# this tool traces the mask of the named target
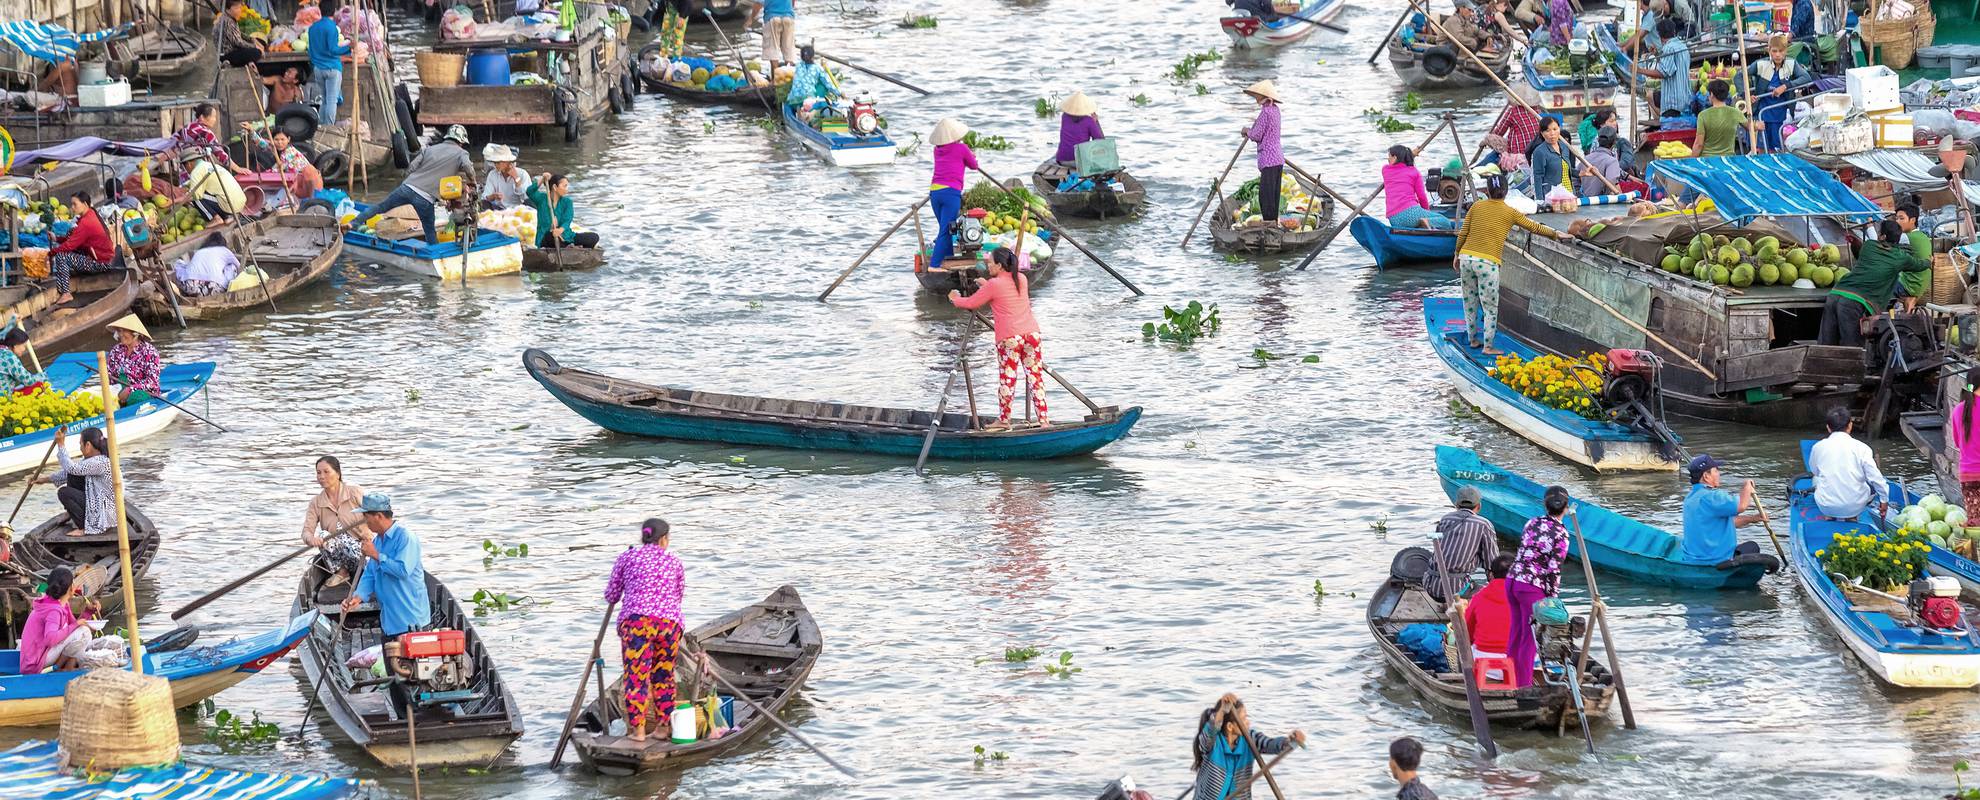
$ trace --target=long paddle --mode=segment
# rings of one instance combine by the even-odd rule
[[[1408,19],[1413,11],[1406,11],[1398,17],[1395,23],[1388,32],[1380,41],[1377,47],[1368,58],[1366,63],[1372,65],[1393,39],[1402,26]]]
[[[709,8],[704,6],[701,10],[708,19],[712,27],[722,39],[723,43],[731,49],[733,55],[737,60],[738,67],[746,69],[747,62],[743,60],[739,48],[728,38]],[[783,118],[771,105],[770,101],[764,97],[761,88],[757,85],[752,76],[746,76],[750,81],[752,92],[763,105],[777,123],[781,126]],[[552,767],[557,765],[553,759]]]
[[[1586,582],[1591,596],[1591,614],[1600,625],[1606,657],[1614,687],[1623,712],[1626,728],[1635,729],[1636,725],[1612,637],[1594,573],[1588,557],[1588,550],[1577,515],[1571,509],[1570,514]]]
[[[616,601],[612,601],[605,611],[588,660],[578,683],[578,688],[571,705],[566,721],[553,752],[550,766],[553,770],[559,766],[567,744],[573,731],[587,691],[587,684],[594,667],[601,659],[602,640],[609,629],[616,606]]]
[[[54,453],[54,449],[58,446],[56,442],[51,441],[50,445],[36,468],[25,485],[21,496],[9,517],[4,527],[10,531],[12,524],[20,511],[32,487]]]
[[[1365,208],[1384,192],[1382,187],[1377,187],[1358,205],[1354,207],[1346,219],[1316,244],[1306,258],[1296,267],[1295,271],[1305,270],[1327,246],[1352,224],[1355,219],[1362,215]],[[1413,149],[1412,153],[1418,155],[1430,146],[1442,132],[1445,126],[1454,125],[1454,115],[1447,111],[1438,127],[1432,131],[1422,144]]]
[[[822,302],[859,266],[869,257],[890,237],[918,213],[919,209],[929,201],[925,194],[921,199],[912,205],[909,210],[844,271],[818,296],[817,301]]]
[[[1777,534],[1771,526],[1768,514],[1764,505],[1756,497],[1755,505],[1759,513],[1761,522],[1776,549],[1783,566],[1783,570],[1790,570],[1792,565]]]
[[[1476,683],[1471,654],[1471,646],[1465,621],[1459,613],[1456,603],[1452,603],[1448,613],[1450,631],[1458,638],[1456,645],[1467,700],[1470,720],[1474,734],[1483,753],[1488,760],[1496,759],[1498,751],[1490,729],[1490,720],[1485,710],[1482,697]]]
[[[339,613],[331,641],[320,654],[322,661],[319,665],[319,675],[307,699],[304,714],[304,721],[299,727],[296,738],[300,740],[311,718],[311,712],[323,685],[323,680],[330,674],[331,670],[341,668],[336,662],[334,649],[335,639],[340,638],[345,626],[348,610],[340,606]],[[349,594],[354,597],[368,561],[361,560],[355,574],[351,577]]]
[[[747,694],[730,683],[720,672],[719,668],[714,667],[711,660],[710,667],[704,670],[733,695],[747,704],[761,717],[766,719],[791,736],[848,777],[859,778],[860,774],[838,762],[773,713],[763,707]],[[692,637],[685,637],[681,640],[697,652],[705,653]]]
[[[196,413],[167,398],[162,391],[152,397],[161,401],[202,422],[223,432],[231,432],[226,428]],[[96,370],[86,364],[81,364],[86,369],[95,372]]]
[[[1342,34],[1349,33],[1348,29],[1338,25],[1309,18],[1293,14],[1280,13],[1279,18],[1291,19],[1313,25],[1322,29]]]
[[[952,391],[960,370],[966,362],[969,341],[973,336],[977,319],[973,316],[966,321],[966,328],[960,339],[959,355],[956,366],[951,369],[943,392],[933,413],[921,446],[915,467],[916,475],[924,474],[924,467],[945,411],[949,396]]]
[[[1248,790],[1250,786],[1262,777],[1269,773],[1271,767],[1275,766],[1293,751],[1288,749],[1277,754],[1271,760],[1261,763],[1261,771],[1253,775],[1246,780],[1244,788]],[[1196,790],[1193,782],[1182,794],[1178,796],[1177,800],[1184,800]]]
[[[1183,238],[1180,246],[1185,247],[1200,223],[1203,216],[1215,198],[1221,194],[1221,187],[1249,142],[1249,138],[1242,138],[1238,147],[1222,172],[1206,193],[1206,197],[1190,227]]]
[[[177,621],[199,609],[243,586],[298,556],[316,548],[316,545],[304,545],[296,550],[220,588],[206,594],[183,606],[169,615],[170,619]],[[350,532],[364,524],[361,520],[341,527],[324,537],[325,540]]]
[[[1038,218],[1041,226],[1045,227],[1073,246],[1121,283],[1137,296],[1146,294],[1090,250],[1059,227],[1051,223],[1048,217],[1042,215]],[[978,167],[977,172],[1006,194],[1020,201],[1020,205],[1027,205],[1008,186]]]
[[[1041,364],[1041,370],[1081,402],[1092,412],[1096,413],[1100,412],[1100,407],[1050,367]],[[984,317],[980,311],[971,312],[985,327],[995,329],[992,321]]]
[[[908,89],[924,96],[932,94],[931,92],[917,87],[887,73],[876,71],[814,49],[814,55],[835,62]]]

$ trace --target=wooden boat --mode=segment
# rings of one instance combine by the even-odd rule
[[[577,27],[582,33],[570,42],[545,39],[444,40],[433,47],[434,51],[469,55],[478,50],[505,49],[518,71],[533,71],[542,76],[564,76],[556,83],[477,85],[464,82],[450,87],[422,87],[417,110],[417,124],[442,128],[459,123],[481,138],[517,138],[533,141],[536,127],[561,130],[565,141],[576,142],[586,126],[629,108],[637,89],[629,51],[591,17],[605,12],[587,10]]]
[[[150,80],[173,80],[192,74],[212,55],[212,38],[180,25],[164,25],[161,30],[151,30],[127,40],[116,49],[123,49],[136,60],[138,74]]]
[[[284,626],[244,639],[237,639],[218,645],[144,654],[144,674],[166,678],[170,683],[173,705],[178,708],[193,706],[257,674],[295,648],[319,619],[313,611],[288,620]],[[60,722],[67,683],[87,673],[83,670],[21,675],[19,650],[0,650],[0,728],[51,725]]]
[[[1516,88],[1524,101],[1542,112],[1577,116],[1612,107],[1619,84],[1614,74],[1605,66],[1607,62],[1605,53],[1598,49],[1590,54],[1591,67],[1584,72],[1568,75],[1556,74],[1545,64],[1554,57],[1551,44],[1536,42],[1523,53],[1521,67],[1525,81]],[[1602,25],[1592,25],[1588,27],[1607,29]]]
[[[1773,564],[1771,556],[1722,570],[1714,563],[1695,562],[1684,557],[1681,536],[1636,521],[1580,497],[1572,501],[1581,523],[1592,566],[1639,582],[1702,589],[1754,589]],[[1478,514],[1489,519],[1502,538],[1519,541],[1526,522],[1543,514],[1544,486],[1482,460],[1474,450],[1440,445],[1436,449],[1436,468],[1444,491],[1454,499],[1458,489],[1468,486],[1479,489],[1483,497]],[[1570,542],[1570,558],[1580,557],[1580,545]]]
[[[465,252],[460,241],[429,244],[417,235],[407,239],[393,240],[352,228],[345,231],[343,237],[344,245],[356,259],[376,263],[418,276],[449,281],[460,281],[464,263],[469,277],[484,277],[517,273],[523,269],[523,246],[520,240],[497,231],[483,228],[477,230],[471,249]],[[369,207],[361,204],[357,207],[361,212]]]
[[[350,585],[323,586],[330,570],[318,558],[303,574],[291,613],[299,616],[321,611],[320,621],[311,627],[297,658],[310,685],[317,688],[316,707],[330,718],[347,738],[390,769],[409,769],[412,755],[405,718],[394,709],[387,686],[371,678],[368,669],[359,680],[345,664],[353,654],[382,643],[380,612],[375,600],[366,602],[344,616],[342,629],[335,624]],[[455,702],[437,702],[419,707],[415,714],[417,760],[421,768],[460,766],[483,768],[498,758],[523,731],[521,712],[463,608],[447,588],[430,572],[424,573],[434,627],[463,631],[473,671],[470,696]]]
[[[1460,396],[1487,416],[1554,454],[1597,471],[1673,471],[1678,468],[1676,448],[1645,432],[1613,421],[1588,419],[1575,412],[1553,408],[1514,389],[1488,374],[1497,359],[1467,345],[1462,300],[1445,297],[1424,298],[1424,318],[1429,340]],[[1545,354],[1532,345],[1500,329],[1491,344],[1506,354],[1531,360]]]
[[[167,365],[160,373],[160,387],[169,403],[156,399],[118,409],[116,415],[119,443],[128,444],[158,432],[179,416],[180,410],[171,403],[184,404],[192,400],[206,385],[216,367],[212,361]],[[54,437],[54,427],[0,439],[0,474],[30,470],[40,464]],[[85,386],[97,387],[95,354],[91,352],[65,353],[44,365],[51,387],[64,392],[72,392]],[[67,445],[72,455],[79,455],[79,434],[85,428],[103,426],[101,415],[69,423]]]
[[[524,368],[553,395],[578,414],[611,431],[647,437],[816,450],[833,450],[908,457],[917,456],[932,419],[928,411],[817,401],[800,401],[713,393],[644,384],[559,365],[548,353],[532,348],[523,353]],[[1126,435],[1142,414],[1138,406],[1124,410],[1109,405],[1077,421],[1056,423],[1048,428],[1016,428],[998,433],[981,430],[995,419],[991,416],[978,416],[973,427],[967,414],[951,412],[943,414],[930,451],[930,458],[961,460],[1047,459],[1088,454]]]
[[[91,536],[70,536],[74,528],[65,512],[61,512],[36,527],[15,544],[12,562],[23,568],[0,571],[0,644],[18,646],[21,628],[38,594],[34,587],[55,567],[68,567],[76,576],[76,587],[84,597],[101,600],[107,613],[122,608],[121,555],[115,530]],[[125,508],[131,547],[133,580],[142,579],[155,559],[162,541],[156,525],[127,499]]]
[[[915,276],[922,289],[930,293],[945,296],[952,290],[972,294],[977,281],[981,280],[986,270],[981,260],[977,258],[956,258],[945,261],[941,267],[933,269],[916,269]],[[1055,274],[1059,258],[1056,252],[1052,256],[1030,264],[1024,273],[1031,288],[1040,287]]]
[[[28,740],[0,754],[0,796],[25,800],[36,798],[43,800],[94,798],[198,798],[202,800],[266,800],[277,796],[285,800],[342,800],[370,791],[362,780],[313,775],[249,772],[181,762],[166,766],[133,768],[109,773],[69,771],[71,756],[58,742]]]
[[[60,295],[51,279],[33,283],[0,287],[0,320],[24,319],[37,353],[59,352],[86,338],[100,336],[108,323],[128,313],[141,291],[142,279],[134,269],[72,275],[71,288],[74,299],[68,304],[56,305]]]
[[[1386,222],[1372,215],[1360,215],[1350,222],[1349,232],[1357,242],[1375,258],[1378,270],[1414,264],[1450,264],[1456,256],[1456,230],[1445,230],[1421,228],[1394,228]]]
[[[1372,593],[1366,613],[1368,626],[1384,661],[1415,691],[1434,706],[1459,715],[1470,713],[1464,676],[1454,672],[1433,673],[1417,663],[1397,641],[1398,634],[1408,626],[1422,623],[1446,625],[1446,619],[1436,603],[1418,583],[1390,576]],[[1522,728],[1559,730],[1573,721],[1576,703],[1567,685],[1535,682],[1540,691],[1524,699],[1512,690],[1480,689],[1479,693],[1487,717],[1493,724]],[[1590,658],[1580,679],[1582,700],[1589,718],[1603,717],[1615,694],[1612,680],[1605,667]],[[1542,643],[1541,652],[1546,661],[1573,660],[1579,641],[1563,644]]]
[[[216,320],[248,310],[263,308],[321,279],[333,269],[345,246],[334,217],[313,211],[301,213],[282,212],[228,230],[229,247],[247,263],[258,265],[269,278],[263,283],[246,289],[196,297],[181,294],[176,280],[150,280],[136,306],[139,314],[154,320]]]
[[[354,161],[372,168],[410,163],[420,132],[412,113],[413,103],[409,90],[391,75],[389,59],[374,53],[364,65],[346,62],[338,119],[322,122],[308,142],[297,144],[300,150],[314,145],[318,152],[310,157],[328,182],[342,183],[344,169],[354,168]],[[263,111],[272,116],[281,109],[266,106],[266,89],[253,82],[245,69],[218,68],[215,94],[223,117],[221,130],[237,131],[241,123],[260,119]],[[307,52],[265,52],[256,66],[261,76],[276,76],[292,65],[307,75],[310,61]],[[349,131],[351,115],[361,102],[361,135],[354,140]],[[346,166],[337,169],[323,151],[337,150]]]
[[[1348,4],[1345,0],[1301,0],[1295,12],[1270,21],[1262,20],[1247,13],[1221,17],[1219,21],[1220,28],[1231,38],[1235,49],[1246,49],[1279,47],[1299,42],[1320,28],[1311,22],[1332,22]],[[1294,4],[1282,4],[1288,8]]]
[[[553,248],[523,247],[522,252],[522,270],[528,272],[559,272],[591,270],[603,265],[607,259],[603,248],[591,248],[568,246]]]
[[[660,43],[648,44],[639,52],[635,69],[641,83],[648,92],[661,94],[682,102],[710,106],[726,106],[742,112],[766,111],[777,103],[774,86],[766,86],[757,91],[746,87],[735,91],[720,92],[697,88],[691,84],[674,83],[667,80],[661,67]]]
[[[1281,214],[1281,220],[1311,218],[1315,224],[1311,230],[1293,231],[1274,226],[1239,226],[1232,222],[1238,207],[1229,197],[1220,199],[1218,210],[1208,226],[1216,247],[1246,253],[1273,253],[1285,251],[1303,251],[1318,245],[1329,233],[1325,220],[1332,216],[1336,206],[1331,197],[1302,179],[1294,178],[1321,207],[1311,213],[1299,213],[1289,209]]]
[[[1045,199],[1054,213],[1072,216],[1103,219],[1110,217],[1126,217],[1138,212],[1146,202],[1146,194],[1142,184],[1124,169],[1114,174],[1114,182],[1102,190],[1058,192],[1057,187],[1069,171],[1049,157],[1033,173],[1034,192]]]
[[[896,145],[883,130],[868,136],[860,136],[838,127],[829,132],[814,128],[799,118],[791,106],[784,105],[781,110],[785,130],[832,165],[843,167],[869,166],[892,164],[896,157]]]
[[[707,653],[724,680],[733,685],[770,714],[777,714],[795,698],[822,650],[821,632],[794,588],[786,584],[765,599],[694,629],[688,635]],[[581,712],[572,741],[581,759],[600,773],[626,775],[658,768],[679,768],[712,759],[760,739],[775,726],[739,697],[732,700],[733,730],[722,736],[677,745],[670,740],[665,714],[642,744],[611,731],[626,729],[623,676]],[[677,700],[696,700],[713,693],[727,697],[728,689],[702,672],[693,658],[676,658]]]
[[[1881,533],[1886,527],[1871,508],[1856,520],[1836,520],[1823,516],[1813,500],[1813,476],[1804,474],[1791,480],[1789,494],[1789,551],[1805,595],[1820,609],[1823,619],[1872,674],[1891,685],[1913,688],[1970,688],[1980,684],[1980,635],[1970,627],[1962,633],[1940,632],[1914,623],[1901,605],[1869,596],[1850,597],[1823,567],[1816,553],[1830,546],[1837,534]],[[1974,616],[1972,580],[1980,580],[1980,571],[1964,569],[1953,563],[1965,560],[1934,546],[1927,571],[1937,574],[1975,573],[1963,583],[1963,602],[1968,620]],[[1900,507],[1911,497],[1893,482],[1887,486],[1891,503]],[[1804,460],[1813,441],[1802,442]]]
[[[0,127],[9,131],[17,148],[23,151],[53,146],[84,137],[98,137],[119,142],[137,142],[170,136],[193,120],[193,110],[206,100],[199,98],[159,98],[143,97],[126,104],[112,107],[70,108],[54,111],[23,110],[11,104],[0,104]],[[97,194],[101,191],[101,180],[95,183]]]
[[[1509,72],[1513,51],[1510,47],[1491,52],[1476,53],[1489,69],[1481,69],[1478,63],[1442,41],[1435,28],[1425,24],[1406,40],[1402,29],[1390,41],[1386,49],[1389,60],[1405,86],[1414,89],[1456,89],[1493,85],[1493,78],[1505,79]],[[1444,24],[1448,18],[1446,14],[1439,22]]]

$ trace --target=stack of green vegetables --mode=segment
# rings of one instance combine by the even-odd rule
[[[1051,217],[1050,209],[1045,200],[1026,188],[1019,187],[1004,191],[988,181],[979,180],[964,192],[961,207],[966,210],[978,208],[1008,217],[1020,217],[1028,205],[1031,217]]]

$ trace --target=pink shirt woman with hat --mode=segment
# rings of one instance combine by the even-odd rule
[[[133,313],[114,322],[108,327],[117,341],[106,354],[111,381],[117,385],[117,394],[120,404],[145,401],[162,394],[160,386],[161,357],[140,319]]]

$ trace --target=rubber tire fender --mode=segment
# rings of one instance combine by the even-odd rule
[[[1458,63],[1458,55],[1447,45],[1438,45],[1425,50],[1421,57],[1421,63],[1426,73],[1433,77],[1440,78],[1446,77],[1456,70]]]
[[[291,103],[276,109],[273,113],[275,126],[289,131],[292,139],[297,142],[311,141],[320,126],[319,118],[315,109],[303,103]]]
[[[580,137],[582,133],[582,120],[574,113],[566,114],[566,120],[564,124],[565,136],[565,142],[576,142]]]
[[[319,198],[311,198],[300,204],[298,208],[298,213],[309,213],[315,209],[322,209],[325,215],[335,217],[337,208],[327,200]]]
[[[350,156],[340,149],[328,148],[318,152],[312,162],[317,168],[326,185],[336,180],[347,178],[350,165]]]
[[[622,90],[618,86],[614,86],[607,89],[607,95],[608,103],[612,112],[616,115],[625,113],[628,109],[628,105],[624,99]]]
[[[399,131],[394,131],[391,136],[391,146],[392,162],[395,168],[404,169],[410,165],[412,157],[406,135]]]
[[[422,149],[421,128],[417,125],[409,90],[402,84],[394,86],[394,111],[399,130],[405,136],[410,154],[416,154]]]

